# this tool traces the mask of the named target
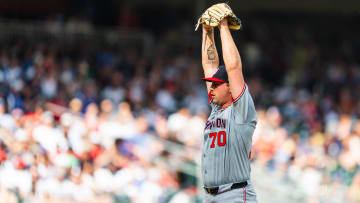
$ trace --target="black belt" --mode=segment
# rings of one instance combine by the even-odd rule
[[[233,190],[234,189],[246,187],[249,184],[246,181],[244,182],[236,183],[232,184],[232,187],[231,185],[230,190]],[[216,195],[219,191],[219,187],[212,187],[210,188],[204,187],[205,191],[210,194],[212,195]]]

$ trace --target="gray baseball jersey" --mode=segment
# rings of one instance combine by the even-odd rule
[[[216,105],[210,99],[210,104],[212,109],[206,124],[204,131],[204,137],[202,159],[202,175],[205,188],[206,187],[212,187],[232,183],[242,182],[250,179],[250,154],[252,143],[252,138],[257,122],[257,116],[253,101],[246,85],[244,85],[242,92],[239,97],[235,99],[231,105],[223,109]]]

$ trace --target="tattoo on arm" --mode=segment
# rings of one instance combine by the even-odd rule
[[[216,55],[215,51],[216,52],[214,44],[210,44],[209,48],[207,50],[208,60],[212,61],[216,59]]]
[[[213,30],[207,30],[207,33],[206,34],[209,41],[210,42],[208,47],[206,51],[207,51],[207,54],[209,62],[213,63],[216,59],[216,49],[213,41],[212,40]]]

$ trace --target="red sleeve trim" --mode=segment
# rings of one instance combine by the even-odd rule
[[[235,99],[232,98],[232,103],[230,104],[232,104],[238,100],[239,100],[239,99],[243,94],[245,90],[246,86],[244,81],[244,83],[243,88],[239,96]],[[231,105],[227,105],[226,107],[221,108],[221,110],[223,110],[227,108],[227,107]],[[209,96],[211,96],[210,93]],[[211,101],[211,100],[212,99],[208,100]]]
[[[246,86],[245,82],[244,81],[243,87],[241,92],[237,98],[233,100],[233,102],[237,101],[243,94],[245,90]]]

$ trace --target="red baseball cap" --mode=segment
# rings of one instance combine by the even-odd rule
[[[209,82],[221,82],[226,83],[224,82],[228,83],[229,81],[228,82],[228,77],[225,66],[221,65],[223,66],[219,66],[216,72],[212,77],[206,78],[201,78],[201,79],[206,81]]]

